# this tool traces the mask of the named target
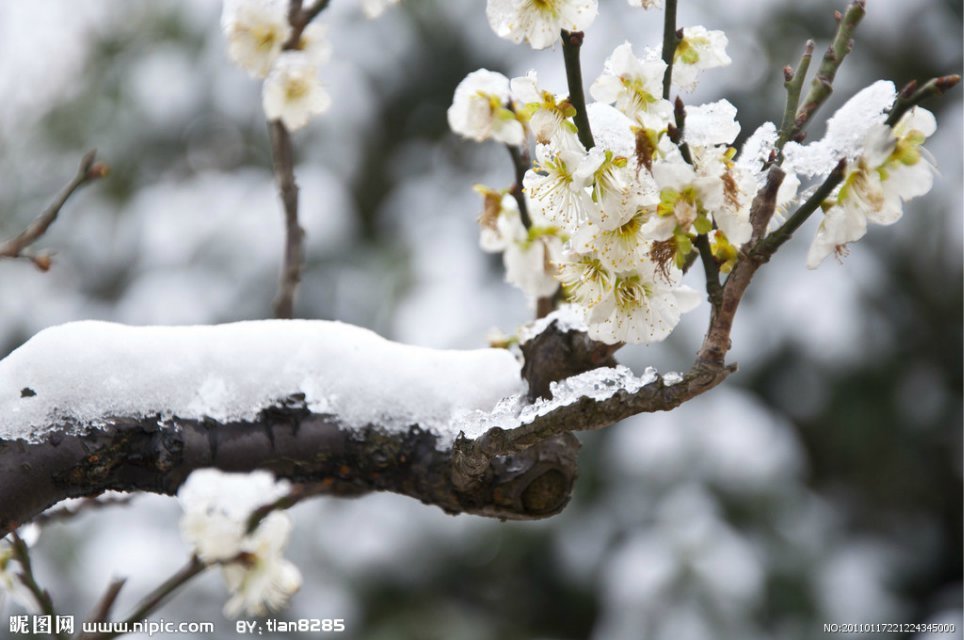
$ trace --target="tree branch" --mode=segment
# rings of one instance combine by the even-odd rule
[[[912,81],[903,88],[891,110],[886,121],[887,125],[893,127],[907,111],[930,97],[942,95],[955,86],[960,82],[960,75],[955,74],[934,78],[925,83],[922,87],[918,88],[916,81]]]
[[[188,563],[150,593],[140,602],[132,613],[118,626],[130,628],[135,622],[141,621],[159,606],[178,589],[205,570],[207,566],[195,556],[192,556]],[[83,636],[84,640],[111,640],[120,636],[122,632],[118,632],[88,634]]]
[[[53,619],[57,616],[52,600],[48,591],[39,586],[34,576],[28,546],[14,530],[11,536],[13,556],[22,567],[22,572],[17,576],[25,587],[31,592],[43,614]],[[59,640],[67,640],[67,634],[61,631],[53,635]]]
[[[676,29],[677,0],[666,0],[664,15],[664,25],[662,51],[661,55],[663,62],[667,65],[664,73],[662,98],[669,101],[670,97],[672,78],[672,73],[676,49],[681,39],[681,35]]]
[[[294,174],[294,155],[290,134],[282,122],[274,121],[269,124],[275,177],[283,205],[286,229],[284,258],[278,296],[275,302],[275,318],[292,318],[295,294],[300,281],[303,258],[303,248],[304,232],[299,223],[298,216],[298,188]]]
[[[790,66],[784,68],[785,86],[787,93],[787,98],[785,110],[778,138],[775,147],[779,156],[786,144],[796,132],[796,115],[799,104],[802,87],[807,75],[815,44],[813,40],[808,40],[805,45],[804,52],[795,72]]]
[[[523,190],[523,183],[526,172],[531,168],[531,162],[527,145],[519,146],[508,144],[506,146],[510,155],[513,165],[515,181],[510,192],[517,204],[520,214],[520,218],[524,226],[527,230],[532,227],[532,222]]]
[[[53,203],[45,210],[22,232],[17,236],[5,242],[0,245],[0,258],[13,258],[28,257],[42,270],[49,268],[49,259],[32,256],[27,256],[22,252],[44,235],[49,228],[56,220],[61,210],[73,193],[88,183],[95,181],[107,175],[108,169],[107,165],[95,162],[96,151],[92,150],[84,154],[77,172],[70,182],[66,185]]]
[[[354,496],[371,491],[391,491],[413,497],[451,513],[471,513],[505,519],[533,519],[555,514],[566,504],[576,475],[575,452],[579,445],[570,441],[549,441],[533,447],[523,456],[495,459],[485,471],[486,483],[463,492],[452,483],[452,449],[439,448],[438,436],[415,425],[402,432],[371,424],[362,429],[347,428],[334,416],[309,412],[303,398],[293,397],[286,402],[266,409],[250,421],[220,423],[210,419],[192,420],[156,416],[111,418],[95,429],[78,430],[78,425],[65,425],[39,443],[0,440],[0,533],[11,531],[62,499],[112,490],[174,494],[192,471],[209,466],[236,472],[265,469],[294,482],[320,483],[317,489],[331,495]],[[526,490],[535,482],[542,482],[542,500],[537,500]],[[545,493],[545,474],[553,481],[551,496]]]
[[[586,107],[580,59],[580,51],[584,38],[584,32],[570,32],[563,30],[562,35],[563,51],[569,94],[569,100],[576,111],[574,118],[579,140],[587,150],[595,146]]]
[[[808,92],[796,113],[794,124],[788,139],[793,139],[803,131],[814,114],[832,93],[832,85],[836,73],[853,46],[852,37],[857,26],[865,14],[866,0],[854,0],[843,15],[837,12],[838,26],[834,39],[823,56],[820,66]]]

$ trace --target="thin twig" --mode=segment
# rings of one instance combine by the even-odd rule
[[[786,174],[780,167],[772,167],[768,173],[765,185],[758,193],[752,202],[749,215],[752,231],[749,247],[755,246],[765,235],[770,222],[776,210],[777,196]]]
[[[703,265],[706,282],[706,290],[708,299],[713,307],[717,307],[721,304],[722,298],[722,288],[719,278],[720,273],[718,264],[712,252],[707,235],[703,234],[698,234],[694,242],[698,250],[701,261]]]
[[[563,30],[562,35],[563,51],[569,94],[569,100],[576,111],[574,118],[579,140],[587,150],[595,146],[586,108],[580,59],[580,50],[584,40],[584,32],[570,32]]]
[[[111,611],[121,590],[126,583],[126,578],[118,578],[112,580],[95,607],[91,612],[87,619],[88,623],[98,623],[108,621]]]
[[[514,166],[515,176],[515,183],[510,191],[518,206],[521,220],[526,230],[531,229],[532,221],[528,208],[523,188],[524,177],[531,164],[527,142],[520,146],[506,145]],[[536,298],[536,319],[544,318],[557,307],[559,299],[557,295]]]
[[[0,258],[16,258],[25,257],[24,250],[39,239],[56,220],[61,210],[73,193],[83,186],[107,175],[108,171],[107,165],[95,162],[96,150],[91,150],[83,156],[77,173],[65,187],[54,202],[45,210],[22,232],[17,236],[0,245]],[[46,270],[50,263],[39,262],[31,257],[40,268]]]
[[[865,14],[866,0],[854,0],[842,16],[837,11],[838,27],[834,39],[823,56],[820,66],[807,94],[797,111],[789,139],[792,139],[801,133],[816,111],[831,95],[834,78],[844,59],[853,47],[852,36],[858,24]]]
[[[323,492],[323,490],[312,491],[305,485],[294,485],[287,494],[269,503],[256,508],[249,516],[246,525],[245,531],[246,535],[252,534],[260,525],[264,518],[274,511],[288,509],[307,497]]]
[[[306,27],[313,21],[315,17],[329,5],[330,0],[317,0],[306,8],[302,8],[303,0],[290,0],[289,13],[289,23],[292,28],[291,34],[283,46],[283,50],[295,50],[299,49],[301,37]]]
[[[801,226],[824,201],[828,198],[843,179],[846,172],[847,160],[841,160],[834,169],[812,195],[788,218],[784,224],[764,239],[752,250],[752,254],[760,260],[765,261],[784,243],[792,237],[793,232]]]
[[[17,576],[23,585],[30,591],[44,615],[53,620],[58,617],[49,592],[38,584],[34,575],[28,546],[15,531],[10,534],[13,556],[21,565],[22,571]],[[53,634],[60,640],[67,640],[68,636],[64,631],[55,630]]]
[[[299,223],[298,216],[298,188],[294,174],[293,148],[290,134],[282,122],[275,120],[269,124],[275,177],[284,209],[286,230],[284,259],[278,297],[275,302],[275,318],[292,318],[295,294],[301,277],[304,232]]]
[[[905,86],[898,96],[886,120],[887,125],[894,126],[906,112],[923,101],[930,97],[942,95],[959,83],[961,76],[954,74],[931,79],[918,89],[915,80]]]
[[[532,227],[532,222],[523,190],[523,183],[526,172],[531,168],[531,162],[527,145],[519,146],[507,144],[507,148],[513,163],[515,182],[510,192],[518,206],[522,223],[527,230]]]
[[[298,189],[294,174],[294,158],[290,133],[282,122],[276,120],[269,123],[274,171],[285,214],[285,250],[278,296],[274,306],[275,317],[288,319],[294,316],[294,298],[301,278],[304,250],[304,231],[298,220]],[[302,35],[305,29],[316,16],[328,6],[330,0],[315,0],[308,8],[303,8],[303,0],[290,0],[289,11],[289,22],[292,28],[291,34],[283,46],[283,50],[296,50],[300,48]]]
[[[803,54],[795,71],[789,66],[784,68],[785,81],[784,85],[787,92],[787,101],[778,139],[775,146],[779,154],[794,134],[797,109],[798,109],[802,87],[807,75],[815,44],[813,40],[807,40]]]
[[[129,627],[134,623],[142,620],[149,614],[156,610],[173,592],[204,571],[207,566],[196,556],[192,556],[189,562],[144,598],[135,609],[118,627],[122,628]],[[85,640],[111,640],[121,635],[120,631],[85,636]]]
[[[693,166],[694,162],[688,144],[684,141],[685,131],[685,106],[681,98],[678,95],[674,102],[674,114],[675,126],[671,127],[668,131],[670,138],[678,147],[685,162]]]
[[[663,99],[668,100],[670,99],[673,66],[676,49],[681,39],[676,26],[677,0],[666,0],[664,19],[664,26],[662,50],[662,59],[666,64],[663,81]]]

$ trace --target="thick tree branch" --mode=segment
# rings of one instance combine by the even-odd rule
[[[95,162],[96,151],[92,150],[84,154],[77,172],[70,182],[66,185],[53,203],[46,209],[20,234],[0,245],[0,258],[17,258],[26,257],[34,261],[37,266],[43,270],[49,269],[49,259],[41,256],[29,256],[24,253],[26,249],[44,235],[49,228],[56,220],[61,210],[73,193],[85,185],[107,175],[108,169],[107,165]]]
[[[464,512],[506,519],[541,518],[558,512],[567,502],[576,473],[575,439],[557,439],[541,443],[518,456],[494,459],[484,473],[485,484],[461,492],[452,482],[452,449],[439,448],[438,437],[414,424],[405,432],[385,430],[374,424],[363,429],[345,428],[335,416],[315,414],[306,408],[303,398],[293,397],[283,404],[263,410],[254,420],[222,423],[208,419],[112,418],[99,427],[78,433],[67,423],[40,443],[30,444],[23,441],[0,441],[0,533],[14,529],[62,499],[116,490],[174,494],[191,472],[204,466],[239,472],[261,468],[297,483],[320,483],[316,489],[332,495],[353,496],[370,491],[394,491],[437,506],[450,513]],[[528,490],[536,482],[537,493]]]

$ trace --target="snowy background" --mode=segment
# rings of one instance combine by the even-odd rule
[[[956,622],[961,638],[961,494],[962,132],[961,89],[949,97],[932,103],[940,129],[928,146],[942,172],[931,195],[911,203],[895,228],[874,227],[841,266],[830,260],[815,272],[804,269],[804,253],[816,226],[812,222],[760,273],[737,320],[732,357],[742,369],[722,387],[672,413],[638,417],[585,438],[576,498],[562,515],[542,523],[499,523],[468,516],[454,517],[391,493],[347,501],[320,498],[296,508],[291,556],[305,573],[305,585],[281,619],[344,617],[351,638],[675,640],[821,638],[823,622]],[[283,225],[272,179],[259,84],[229,63],[218,25],[220,2],[45,1],[0,2],[0,238],[19,232],[66,182],[89,147],[113,167],[110,177],[75,196],[39,247],[55,251],[53,270],[44,275],[26,261],[0,262],[0,356],[45,327],[81,318],[138,324],[212,323],[269,317],[280,264]],[[481,0],[407,0],[376,21],[365,20],[354,0],[336,0],[325,14],[335,54],[322,73],[335,101],[331,112],[295,135],[308,263],[296,308],[298,317],[343,320],[403,342],[436,347],[479,347],[492,327],[511,332],[531,315],[521,294],[501,281],[500,261],[477,250],[477,182],[507,187],[513,174],[504,148],[462,142],[448,132],[444,115],[456,83],[482,65],[515,76],[534,68],[548,87],[565,90],[560,50],[534,52],[497,39],[487,27]],[[186,559],[174,500],[143,495],[130,506],[91,514],[44,531],[36,551],[39,574],[62,612],[84,615],[113,575],[129,577],[117,609],[122,613]],[[743,135],[783,113],[782,65],[796,64],[803,41],[813,35],[822,51],[843,1],[691,1],[681,2],[679,24],[725,29],[733,66],[707,75],[692,102],[728,98],[739,107]],[[960,0],[873,0],[823,118],[857,90],[882,77],[897,82],[962,71]],[[600,16],[587,35],[583,58],[587,84],[616,44],[658,45],[660,13],[632,10],[621,0],[600,0]],[[661,346],[622,350],[621,362],[635,368],[683,369],[693,357],[706,321],[705,303]],[[169,620],[214,620],[222,637],[235,637],[233,624],[219,614],[227,594],[213,571],[154,615]]]

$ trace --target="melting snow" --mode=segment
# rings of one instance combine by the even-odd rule
[[[303,393],[310,410],[336,415],[347,428],[372,424],[400,431],[415,423],[439,434],[443,445],[454,439],[453,416],[476,410],[491,410],[502,398],[525,391],[516,358],[506,350],[443,351],[393,343],[367,330],[336,322],[277,320],[194,327],[137,327],[90,321],[70,323],[42,331],[0,362],[0,438],[40,441],[46,433],[69,422],[79,426],[94,426],[113,416],[202,418],[206,416],[219,421],[252,419],[261,410],[295,393]]]
[[[828,175],[842,158],[852,159],[859,155],[864,141],[869,130],[885,121],[887,111],[893,104],[897,94],[893,83],[886,81],[878,81],[856,94],[835,113],[828,121],[826,134],[821,140],[805,145],[790,141],[785,148],[785,167],[799,174],[810,177]]]
[[[551,398],[538,400],[529,405],[521,394],[503,399],[491,412],[479,411],[465,412],[456,423],[455,430],[462,430],[469,439],[479,437],[492,427],[511,429],[526,424],[559,408],[572,404],[585,397],[599,401],[608,399],[620,391],[633,393],[658,379],[657,371],[652,367],[647,367],[641,376],[636,376],[628,367],[618,366],[614,368],[599,368],[550,384]]]
[[[520,332],[520,343],[524,344],[544,332],[553,322],[557,322],[557,328],[564,333],[570,331],[589,331],[585,320],[584,313],[576,305],[564,304],[546,316],[522,328]]]

